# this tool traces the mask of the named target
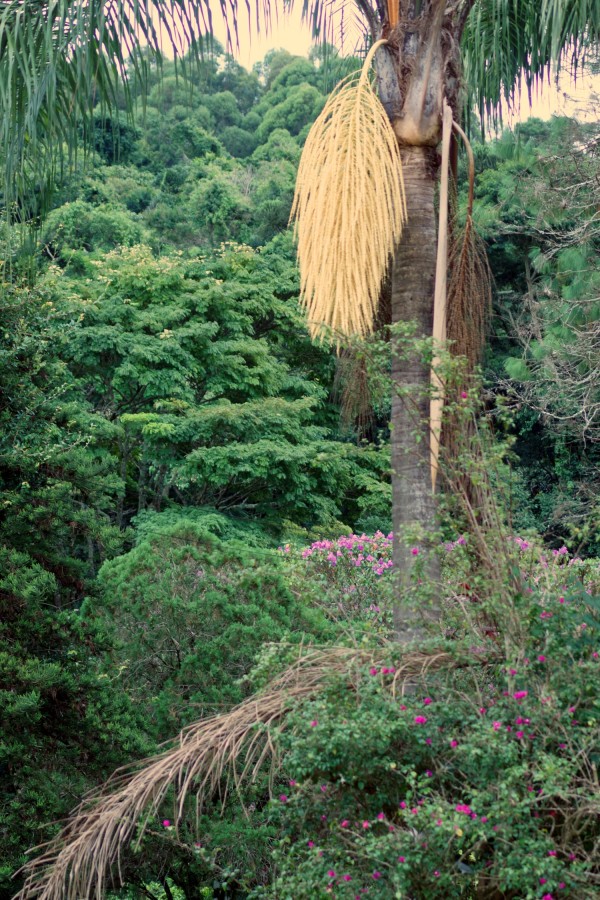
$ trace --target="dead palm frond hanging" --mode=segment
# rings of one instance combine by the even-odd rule
[[[312,336],[322,335],[327,328],[339,343],[339,335],[367,334],[372,331],[382,283],[392,254],[400,239],[406,212],[400,153],[397,140],[385,111],[373,89],[370,78],[370,65],[376,50],[387,41],[378,41],[372,46],[361,71],[344,80],[330,97],[308,136],[300,162],[292,211],[298,244],[302,298],[307,311]]]

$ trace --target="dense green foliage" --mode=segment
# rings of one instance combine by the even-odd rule
[[[12,896],[10,878],[30,846],[48,837],[85,791],[191,722],[241,701],[308,641],[361,641],[370,653],[386,632],[390,514],[388,402],[378,396],[366,433],[354,414],[339,417],[345,361],[311,342],[297,302],[298,282],[288,221],[297,164],[308,127],[323,105],[329,83],[320,62],[274,51],[250,74],[217,48],[184,78],[170,66],[150,74],[150,92],[133,125],[121,109],[95,111],[92,157],[55,184],[53,211],[27,232],[4,224],[0,239],[5,264],[0,339],[0,649],[0,898]],[[126,897],[307,897],[356,895],[359,883],[373,896],[460,897],[488,878],[507,897],[541,897],[565,883],[565,896],[584,897],[592,835],[585,829],[569,844],[566,822],[587,814],[581,758],[596,765],[597,608],[577,582],[580,564],[565,568],[562,553],[548,575],[537,555],[531,558],[533,594],[509,598],[524,625],[511,649],[520,681],[500,666],[450,682],[433,676],[402,705],[390,690],[391,674],[361,669],[354,694],[342,678],[313,706],[299,708],[281,745],[285,773],[298,784],[276,788],[287,800],[270,804],[266,774],[247,790],[246,807],[208,805],[196,827],[192,808],[176,833],[166,812],[125,862]],[[597,130],[561,120],[529,123],[478,149],[477,219],[489,250],[496,286],[492,333],[485,364],[486,389],[513,407],[515,433],[509,503],[515,533],[535,529],[556,551],[565,541],[585,555],[598,554],[598,323]],[[447,595],[477,604],[468,582],[478,562],[452,532],[453,557],[444,564]],[[517,714],[535,724],[531,742],[505,731]],[[431,744],[414,718],[423,714],[421,693],[435,700],[426,710]],[[459,601],[448,612],[448,635],[462,614]],[[408,830],[401,802],[417,810]]]

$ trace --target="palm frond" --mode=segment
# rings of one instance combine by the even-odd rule
[[[124,91],[125,104],[131,106],[131,92],[145,83],[152,60],[160,62],[164,45],[169,45],[178,60],[189,54],[199,56],[202,52],[202,36],[210,32],[212,24],[209,2],[188,3],[184,0],[115,0],[111,4],[93,0],[6,0],[0,8],[0,132],[4,169],[4,201],[6,206],[41,188],[57,163],[74,154],[82,137],[85,144],[93,131],[93,110],[99,104],[109,111],[118,107],[120,88]]]
[[[511,105],[518,97],[522,74],[530,95],[536,82],[550,75],[550,66],[554,63],[559,69],[568,59],[574,69],[579,67],[585,59],[587,49],[600,40],[600,3],[596,0],[476,0],[467,20],[462,39],[462,45],[465,81],[482,114],[494,118],[498,116],[502,99],[506,99]]]
[[[392,254],[400,238],[406,211],[400,154],[397,141],[387,116],[372,87],[369,68],[374,54],[385,40],[373,45],[360,74],[348,76],[333,93],[309,133],[300,162],[292,211],[298,245],[301,279],[302,300],[307,310],[311,334],[322,336],[324,327],[337,335],[366,334],[372,332],[381,286]]]
[[[121,851],[128,846],[138,827],[137,845],[151,820],[156,820],[167,794],[174,787],[176,791],[174,818],[176,822],[181,820],[188,795],[196,794],[198,810],[208,798],[220,797],[224,803],[230,787],[240,788],[244,780],[251,780],[263,766],[271,766],[271,775],[277,767],[277,750],[270,731],[285,727],[285,717],[299,702],[318,695],[334,676],[346,677],[350,689],[354,689],[370,665],[388,661],[393,651],[391,645],[376,653],[351,647],[305,648],[296,662],[260,694],[250,698],[226,714],[206,719],[183,731],[175,745],[159,755],[141,762],[134,770],[117,772],[107,784],[105,792],[88,797],[76,811],[64,830],[48,844],[40,848],[42,854],[25,867],[26,880],[15,900],[91,900],[105,898],[111,867],[115,863],[119,880]],[[405,685],[443,668],[453,669],[461,664],[457,658],[442,650],[403,652],[389,690],[402,693]],[[486,661],[479,657],[474,662],[477,666]]]

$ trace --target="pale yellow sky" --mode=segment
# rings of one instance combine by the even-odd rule
[[[581,119],[592,120],[599,118],[600,102],[600,76],[583,75],[575,83],[566,72],[561,75],[559,86],[545,83],[534,96],[531,109],[524,89],[520,109],[504,116],[507,126],[533,115],[545,119],[555,115],[576,116]],[[311,46],[310,27],[301,21],[301,5],[297,4],[290,15],[280,14],[278,20],[273,22],[269,33],[256,34],[254,24],[249,28],[245,12],[239,17],[239,49],[231,51],[242,65],[250,69],[254,63],[263,59],[268,50],[283,48],[294,54],[306,56]],[[220,24],[215,13],[215,35],[225,45],[226,31]],[[347,46],[348,53],[354,48]]]

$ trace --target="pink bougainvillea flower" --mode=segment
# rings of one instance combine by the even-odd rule
[[[516,691],[513,695],[514,699],[518,700],[523,699],[528,696],[528,691],[526,690],[522,690],[520,691]]]
[[[471,809],[468,805],[464,804],[459,804],[455,806],[455,810],[458,812],[464,813],[468,815],[471,815],[472,810]]]
[[[427,721],[427,717],[422,715],[418,715],[414,717],[414,723],[417,724],[425,724]]]

